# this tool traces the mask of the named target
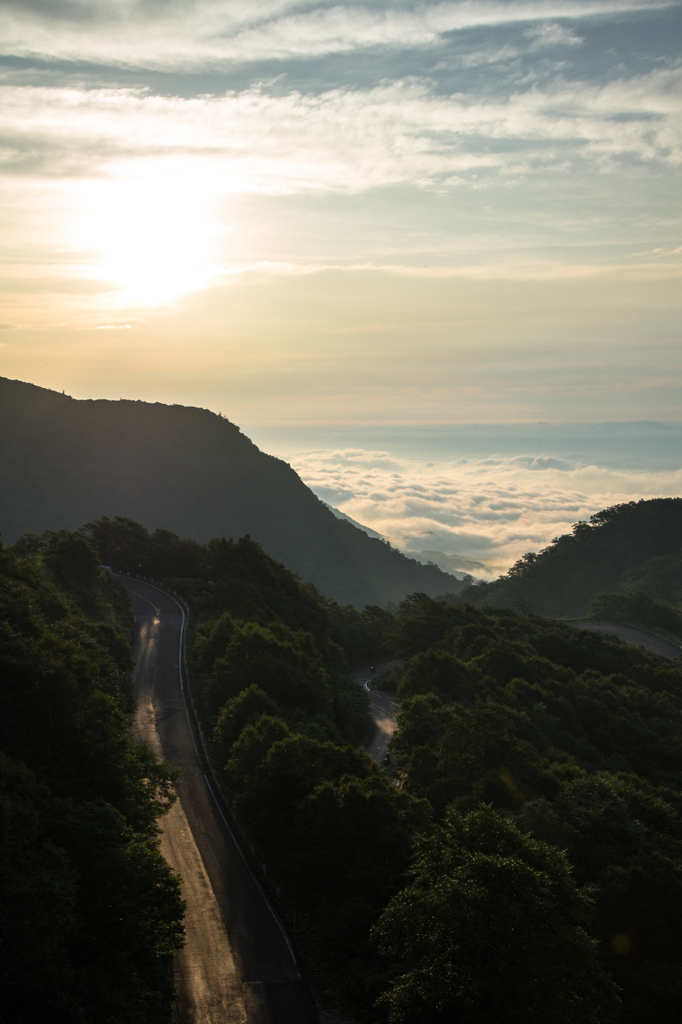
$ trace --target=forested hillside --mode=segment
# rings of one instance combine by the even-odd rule
[[[356,746],[362,735],[360,706],[350,713],[337,671],[333,617],[309,617],[311,632],[284,625],[291,608],[270,606],[277,619],[268,626],[240,620],[239,608],[217,616],[218,605],[197,626],[192,647],[195,685],[219,775],[250,846],[280,892],[281,905],[314,982],[341,990],[359,1018],[402,1024],[438,1024],[455,1019],[477,1024],[543,1024],[548,1020],[577,1024],[674,1024],[682,1010],[678,965],[682,949],[682,672],[678,665],[615,641],[540,618],[452,604],[415,594],[381,622],[384,651],[403,659],[398,692],[402,706],[390,770],[379,769]],[[377,610],[340,609],[347,643],[377,628]]]
[[[682,603],[682,498],[662,498],[628,503],[610,507],[575,525],[571,534],[561,535],[540,553],[527,553],[503,576],[494,582],[471,587],[459,593],[459,599],[470,603],[500,607],[512,607],[554,617],[574,617],[587,615],[594,600],[602,593],[639,592],[650,599],[676,605]]]
[[[0,378],[0,530],[7,544],[26,531],[77,529],[84,521],[117,514],[143,523],[150,531],[160,527],[204,543],[213,538],[251,535],[270,555],[317,586],[328,598],[355,605],[396,603],[415,589],[434,594],[459,591],[461,582],[433,565],[423,565],[336,516],[311,492],[287,463],[261,452],[233,423],[204,409],[129,401],[80,401],[27,383]]]
[[[624,1021],[630,1024],[673,1024],[682,1017],[682,693],[681,666],[611,639],[512,611],[449,605],[417,595],[403,604],[390,637],[394,649],[409,659],[397,689],[402,708],[392,746],[405,793],[429,802],[435,826],[417,839],[408,885],[390,903],[373,932],[386,959],[389,982],[383,1000],[393,1022],[492,1021]]]
[[[249,850],[267,869],[267,879],[317,993],[336,994],[359,1021],[393,1024],[547,1024],[677,1024],[682,1012],[682,669],[678,663],[565,624],[508,610],[459,605],[414,593],[394,614],[374,606],[361,611],[329,601],[277,563],[250,538],[196,543],[116,517],[94,521],[75,534],[26,535],[2,555],[5,632],[3,655],[16,683],[3,694],[4,802],[13,823],[4,847],[6,921],[27,907],[8,957],[7,1023],[19,1024],[19,1003],[38,1007],[30,1020],[166,1021],[170,989],[169,960],[180,938],[180,906],[175,882],[154,849],[154,818],[171,796],[171,775],[125,736],[124,722],[132,701],[128,686],[127,606],[115,581],[96,568],[100,558],[155,579],[183,595],[190,605],[189,674],[214,767]],[[401,710],[389,768],[378,767],[361,749],[369,728],[367,695],[346,677],[349,661],[397,659],[386,685],[396,687]]]
[[[359,611],[330,603],[266,556],[251,539],[199,546],[144,531],[130,522],[104,520],[87,527],[91,541],[110,551],[133,536],[148,554],[147,573],[163,569],[162,545],[170,545],[165,578],[193,607],[191,660],[194,689],[218,774],[249,845],[279,891],[280,904],[315,984],[342,990],[358,1017],[397,1024],[440,1024],[455,1017],[474,1024],[526,1024],[530,1022],[673,1024],[682,1010],[677,963],[682,950],[682,671],[677,664],[602,636],[536,617],[439,601],[418,594],[403,602],[396,617],[378,607]],[[367,728],[365,695],[344,682],[344,661],[400,657],[398,698],[402,705],[390,771],[378,769],[359,748]],[[182,564],[192,573],[170,577],[169,570]]]
[[[0,975],[0,1020],[9,1024],[168,1024],[173,994],[171,959],[182,942],[182,907],[178,882],[157,850],[157,820],[174,798],[174,772],[129,738],[127,724],[134,702],[130,686],[132,663],[130,640],[131,619],[127,594],[111,575],[100,570],[98,556],[84,538],[69,533],[46,538],[40,554],[19,555],[0,546],[0,933],[2,960]]]

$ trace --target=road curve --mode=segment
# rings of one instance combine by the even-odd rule
[[[146,582],[120,577],[130,594],[135,621],[135,683],[139,703],[134,726],[135,738],[146,741],[159,756],[182,770],[178,801],[162,822],[162,853],[183,879],[183,896],[187,902],[185,947],[176,957],[175,976],[178,990],[177,1017],[181,1024],[318,1024],[318,1015],[307,986],[299,972],[288,939],[234,839],[213,796],[195,740],[193,724],[183,698],[180,655],[184,613],[174,599]]]
[[[354,670],[350,674],[350,678],[358,685],[364,688],[370,697],[370,710],[374,723],[375,728],[365,742],[364,747],[369,756],[378,763],[383,764],[383,759],[387,752],[388,742],[397,728],[397,717],[400,707],[396,702],[371,690],[373,675],[371,667]],[[377,674],[387,668],[390,662],[376,667]]]
[[[673,659],[679,657],[682,651],[672,643],[656,636],[623,623],[605,621],[575,622],[568,622],[573,627],[595,632],[600,632],[614,635],[625,642],[637,646],[641,646],[654,653],[669,659]]]

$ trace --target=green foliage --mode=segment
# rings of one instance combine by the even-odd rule
[[[199,544],[119,518],[91,523],[84,531],[23,537],[13,555],[1,551],[0,662],[11,685],[0,693],[0,745],[7,755],[3,798],[17,843],[4,846],[7,912],[25,900],[27,924],[11,957],[13,1023],[20,1004],[70,1015],[78,997],[82,1020],[162,1022],[170,990],[168,963],[179,941],[179,892],[155,848],[156,820],[173,798],[173,775],[125,734],[131,704],[125,598],[99,562],[162,579],[192,603],[192,679],[216,764],[240,825],[281,895],[282,909],[319,973],[348,988],[365,1007],[381,993],[380,1011],[394,1022],[489,1024],[557,1020],[566,1024],[606,1024],[620,1018],[614,982],[621,986],[625,1024],[676,1024],[682,1011],[679,964],[682,953],[682,671],[678,665],[602,636],[527,614],[551,594],[559,572],[576,604],[616,561],[622,586],[640,570],[662,579],[654,542],[640,540],[623,556],[643,517],[671,540],[679,509],[676,504],[634,503],[608,510],[539,556],[525,556],[502,584],[470,589],[472,600],[514,601],[525,613],[413,594],[393,613],[331,604],[269,557],[249,537]],[[409,660],[399,672],[400,728],[390,743],[402,789],[397,789],[358,746],[368,732],[367,695],[344,677],[346,662],[378,661],[379,649]],[[603,595],[592,612],[672,631],[677,612],[642,595]],[[29,939],[33,927],[42,931],[34,953]]]
[[[442,600],[433,599],[421,592],[409,596],[400,604],[397,617],[388,631],[385,642],[388,649],[401,657],[410,657],[421,651],[425,651],[436,645],[451,628],[461,621],[460,609]]]
[[[682,993],[677,966],[682,955],[682,666],[636,648],[550,621],[496,609],[460,605],[454,618],[436,602],[419,595],[400,607],[395,633],[420,649],[408,663],[400,688],[404,698],[391,748],[406,792],[428,801],[445,830],[457,821],[458,856],[465,859],[475,852],[461,824],[486,807],[546,849],[565,851],[577,885],[590,888],[593,910],[582,926],[599,945],[599,961],[623,990],[625,1020],[630,1024],[673,1024],[682,1014]],[[602,1020],[611,1014],[593,968],[557,976],[559,988],[574,977],[592,978],[597,987],[575,1006],[568,998],[550,1012],[534,1006],[522,987],[531,968],[505,961],[515,992],[500,997],[508,1009],[466,1002],[468,992],[485,993],[489,972],[475,952],[468,958],[466,936],[453,919],[476,935],[475,917],[468,917],[468,899],[493,921],[505,920],[543,935],[541,922],[525,925],[523,916],[536,898],[513,886],[514,873],[503,885],[506,898],[523,906],[489,904],[486,892],[469,892],[469,876],[451,875],[443,861],[432,876],[433,888],[425,882],[392,901],[386,932],[378,930],[380,940],[399,965],[383,1000],[395,1021],[468,1020],[517,1020],[519,996],[531,1019]],[[452,951],[457,969],[447,974],[434,934]],[[508,938],[494,942],[495,955],[506,956]],[[547,956],[556,957],[557,949],[547,937]],[[425,926],[410,930],[410,915]],[[555,909],[564,914],[564,893]],[[550,964],[541,976],[555,978]],[[530,939],[518,956],[534,948]],[[406,942],[413,955],[399,952]],[[427,979],[437,994],[430,998]]]
[[[635,776],[582,776],[563,786],[554,801],[535,800],[523,806],[518,823],[525,830],[566,850],[579,881],[591,884],[595,899],[593,934],[599,939],[606,964],[627,995],[627,1019],[672,1022],[678,1018],[682,1001],[682,987],[676,967],[682,957],[682,931],[679,924],[682,911],[682,828],[677,794],[677,810],[654,789]]]
[[[82,537],[76,534],[64,532],[56,535],[44,554],[43,561],[64,584],[74,583],[78,585],[93,584],[99,573],[99,557],[93,547]]]
[[[0,886],[0,919],[2,923],[2,1018],[12,1020],[16,1014],[25,1012],[24,1000],[28,997],[32,1003],[49,1001],[51,990],[59,985],[60,978],[69,968],[67,941],[76,924],[75,910],[78,893],[78,875],[64,849],[56,844],[50,833],[51,792],[24,765],[0,752],[0,863],[2,867]]]
[[[605,1024],[619,1020],[617,990],[596,958],[596,945],[584,930],[589,919],[590,901],[573,881],[568,862],[560,850],[527,837],[490,807],[463,815],[451,812],[440,827],[420,843],[410,884],[391,901],[374,930],[374,938],[388,963],[392,985],[382,998],[391,1024],[443,1024],[454,1019],[470,1024],[544,1024],[549,1020],[570,1024]]]
[[[626,594],[601,594],[596,597],[589,610],[588,615],[596,619],[600,619],[631,622],[655,630],[660,630],[682,637],[682,615],[667,605],[650,599],[646,594],[640,591],[632,591]]]
[[[427,811],[404,795],[398,794],[375,775],[363,778],[345,774],[336,782],[327,780],[318,785],[299,804],[291,827],[294,852],[290,862],[288,882],[318,933],[324,936],[326,945],[352,959],[367,952],[367,936],[377,914],[399,887],[411,853],[410,824],[426,825]]]
[[[398,697],[402,701],[419,694],[433,693],[444,699],[458,701],[465,700],[474,696],[479,673],[470,669],[449,652],[429,649],[416,655],[402,678],[398,691]]]
[[[166,531],[148,532],[138,524],[119,518],[91,523],[85,530],[105,563],[163,580],[192,604],[190,654],[195,697],[207,731],[211,733],[211,751],[237,819],[295,910],[298,932],[307,935],[332,974],[339,968],[334,957],[342,956],[346,965],[366,951],[368,928],[393,893],[409,858],[411,826],[426,821],[424,809],[416,799],[387,786],[374,765],[354,744],[362,742],[370,730],[367,694],[346,678],[346,658],[378,658],[385,628],[394,618],[376,606],[361,612],[326,601],[263,551],[251,538],[213,540],[203,546],[183,541]],[[343,863],[336,878],[325,867],[330,844]],[[334,834],[329,834],[326,799],[336,801],[338,813]],[[368,970],[364,964],[348,969],[342,984],[351,984]],[[361,893],[355,892],[369,864],[371,868]],[[329,914],[336,921],[332,936],[329,932]]]
[[[253,683],[225,703],[220,713],[213,737],[218,764],[224,765],[229,758],[234,744],[247,725],[254,725],[262,716],[277,717],[282,711],[270,696]]]
[[[140,523],[118,516],[112,520],[105,518],[90,523],[84,529],[103,562],[120,571],[162,579],[188,599],[200,620],[217,619],[226,612],[234,617],[266,625],[277,620],[295,630],[303,628],[330,643],[327,605],[311,585],[305,585],[282,565],[266,555],[260,546],[247,535],[238,541],[214,538],[206,544],[183,539],[167,530],[157,529],[152,535]]]
[[[4,684],[0,690],[0,856],[3,981],[0,1009],[3,1021],[77,1021],[81,1024],[167,1024],[172,993],[171,960],[182,941],[182,905],[178,883],[157,849],[157,818],[173,801],[175,772],[157,761],[151,751],[130,741],[126,720],[133,706],[129,677],[133,657],[123,631],[129,622],[128,599],[117,581],[100,571],[98,558],[83,537],[63,532],[29,545],[24,558],[0,547],[0,664]],[[79,608],[90,594],[89,618]]]
[[[202,623],[197,631],[193,647],[193,657],[199,671],[204,672],[210,671],[218,658],[224,656],[237,627],[237,622],[229,612],[224,612],[219,619]]]
[[[223,724],[214,734],[216,743],[226,754],[236,735],[224,733],[223,708],[242,708],[240,695],[254,691],[265,695],[267,702],[262,704],[262,713],[278,714],[294,728],[324,740],[360,742],[369,733],[368,696],[334,668],[326,669],[311,634],[299,630],[295,632],[277,621],[265,627],[253,622],[234,621],[227,612],[218,620],[199,628],[195,652],[197,666],[211,665],[211,670],[200,676],[201,700],[207,722]]]
[[[538,553],[527,553],[503,576],[493,583],[469,587],[461,593],[460,599],[480,606],[513,607],[546,615],[570,617],[584,615],[599,594],[640,591],[652,600],[676,604],[682,602],[682,498],[659,498],[625,503],[608,508],[592,516],[589,522],[575,523],[572,533],[555,538],[550,546]]]
[[[362,613],[326,602],[269,559],[247,538],[239,542],[211,542],[205,549],[210,580],[176,580],[198,612],[192,651],[195,689],[205,722],[212,726],[212,753],[233,810],[258,856],[276,881],[299,936],[319,970],[345,988],[367,986],[373,960],[368,944],[369,928],[395,890],[408,863],[414,828],[425,828],[429,814],[426,804],[388,785],[375,765],[357,746],[369,734],[368,695],[346,678],[339,640],[351,658],[377,657],[386,625],[393,622],[392,614],[373,607]]]
[[[331,676],[330,680],[332,688],[332,718],[339,736],[344,741],[358,744],[362,744],[370,734],[373,727],[369,711],[369,699],[365,691],[350,680],[337,673]]]
[[[394,618],[391,612],[376,605],[366,606],[362,612],[350,605],[342,606],[333,601],[329,606],[332,634],[334,639],[343,649],[351,666],[361,666],[373,663],[378,660],[383,647],[385,635],[392,627]]]
[[[150,571],[149,533],[143,525],[121,516],[117,516],[112,520],[106,517],[87,524],[84,529],[103,562],[117,571],[123,571],[133,574],[145,574]]]
[[[246,728],[234,746],[232,756],[226,767],[225,778],[236,807],[251,831],[260,842],[269,846],[274,842],[279,846],[288,823],[301,800],[323,781],[339,781],[345,774],[364,778],[376,771],[373,764],[361,750],[350,746],[342,747],[297,733],[292,733],[282,721],[266,716],[253,725]]]
[[[313,936],[326,971],[341,987],[367,986],[372,960],[368,942],[368,930],[397,888],[409,861],[412,831],[427,827],[430,812],[426,804],[389,786],[373,762],[357,746],[342,747],[291,731],[283,720],[267,715],[246,726],[234,744],[223,777],[236,813],[285,894],[287,904],[296,908],[299,931]],[[242,705],[255,705],[261,698],[252,690]]]
[[[255,622],[237,624],[224,654],[214,662],[212,672],[205,690],[205,699],[209,711],[214,714],[229,700],[251,685],[255,685],[268,694],[276,704],[293,712],[305,713],[311,717],[328,714],[331,706],[331,695],[327,677],[311,635],[300,631],[295,632],[281,623],[271,623],[267,628]]]
[[[79,872],[79,890],[75,908],[79,925],[69,938],[67,949],[73,982],[63,997],[74,1013],[87,1020],[132,1021],[136,1024],[168,1021],[173,988],[170,971],[173,955],[182,943],[180,884],[158,852],[156,838],[128,827],[124,817],[105,801],[86,803],[65,800],[55,815],[54,833]]]
[[[94,548],[85,538],[83,530],[73,532],[63,530],[56,532],[47,530],[41,537],[31,533],[24,534],[13,546],[11,550],[20,559],[30,561],[30,556],[41,556],[35,563],[45,569],[50,579],[66,598],[69,605],[75,606],[83,617],[93,622],[107,623],[118,630],[123,630],[127,633],[132,625],[129,597],[110,572],[100,570],[100,557]],[[124,640],[128,655],[130,662],[130,645]]]

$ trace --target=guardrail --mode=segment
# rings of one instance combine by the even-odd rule
[[[296,967],[299,967],[297,958],[285,925],[268,894],[263,888],[253,869],[253,863],[257,863],[265,879],[269,880],[266,865],[256,861],[254,846],[250,843],[232,809],[214,769],[208,749],[193,695],[187,662],[186,629],[190,614],[189,606],[182,596],[168,588],[160,581],[140,575],[111,570],[115,575],[130,579],[136,579],[171,597],[180,608],[182,615],[179,660],[180,684],[193,742],[198,758],[202,760],[194,738],[194,733],[187,703],[187,695],[191,703],[195,729],[199,736],[203,753],[203,761],[212,778],[224,805],[235,827],[241,836],[242,842],[238,840],[232,827],[223,813],[223,809],[208,778],[204,775],[204,779],[224,823],[252,876],[266,904],[270,910],[283,936]],[[244,851],[245,847],[250,850],[252,861],[248,859]],[[281,896],[279,887],[273,885],[276,895]]]

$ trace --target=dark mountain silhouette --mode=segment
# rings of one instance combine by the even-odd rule
[[[639,594],[655,601],[663,601],[673,605],[682,603],[682,497],[669,497],[628,502],[608,508],[592,516],[589,522],[575,523],[572,533],[560,536],[541,552],[526,554],[503,576],[494,582],[473,587],[461,592],[461,599],[482,605],[513,607],[543,615],[568,617],[590,614],[591,606],[599,594]]]
[[[223,536],[236,538],[249,533],[267,552],[340,603],[363,604],[396,602],[415,590],[434,595],[460,590],[461,582],[434,566],[422,565],[343,520],[336,518],[285,462],[261,452],[233,423],[205,409],[136,401],[80,400],[26,383],[0,378],[0,528],[4,543],[12,543],[21,533],[76,528],[97,517],[122,515],[141,522],[150,530],[160,526],[201,541]]]

